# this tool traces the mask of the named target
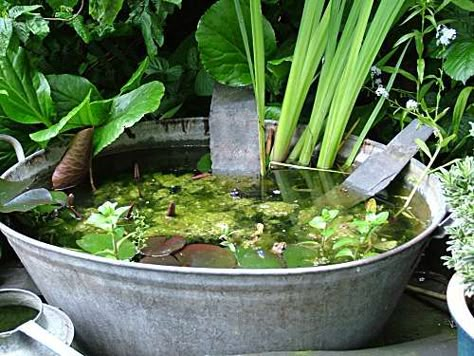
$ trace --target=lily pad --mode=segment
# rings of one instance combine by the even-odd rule
[[[290,245],[284,250],[283,256],[288,268],[309,267],[314,266],[314,261],[317,256],[317,252],[314,250],[306,247],[295,245]]]
[[[192,267],[217,268],[233,268],[237,265],[234,255],[228,250],[217,246],[206,244],[192,244],[187,246],[174,256],[185,266]]]
[[[163,257],[168,256],[182,249],[186,245],[186,241],[183,237],[179,236],[175,236],[169,239],[165,237],[159,236],[161,237],[152,237],[147,240],[147,246],[142,249],[141,252],[143,255],[151,257]]]
[[[146,256],[140,260],[140,263],[149,264],[159,265],[174,266],[182,266],[176,258],[172,256],[156,257],[150,257]]]
[[[247,268],[255,268],[259,269],[264,268],[282,268],[283,264],[281,260],[276,256],[270,252],[267,252],[261,249],[256,250],[249,248],[248,249],[242,248],[238,248],[236,252],[237,257],[240,267]]]

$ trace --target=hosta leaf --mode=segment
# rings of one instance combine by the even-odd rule
[[[97,154],[114,141],[122,134],[125,129],[132,126],[140,120],[146,114],[156,111],[160,105],[161,99],[164,93],[164,86],[159,82],[155,81],[143,85],[132,91],[114,98],[111,104],[111,109],[109,118],[106,124],[96,129],[94,137],[94,154]]]
[[[49,92],[50,92],[49,85],[42,74],[32,69],[23,49],[19,47],[16,52],[8,51],[7,56],[0,58],[0,90],[6,91],[9,95],[0,95],[0,108],[8,118],[19,123],[28,124],[44,124],[49,126],[51,122],[51,115],[54,110]]]
[[[251,84],[251,78],[243,40],[241,34],[233,0],[220,0],[212,6],[211,6],[199,22],[196,36],[203,66],[214,79],[221,83],[233,86],[246,86]],[[276,48],[276,43],[275,34],[269,22],[265,19],[263,28],[264,32],[265,52],[268,59]],[[249,0],[240,0],[244,18],[246,21],[247,35],[251,36],[250,11]],[[248,42],[252,43],[250,37]]]
[[[464,84],[470,78],[474,75],[474,40],[463,40],[465,41],[453,42],[450,46],[450,50],[445,60],[444,65],[445,72],[454,80],[462,81]]]
[[[51,88],[51,95],[56,105],[56,109],[59,117],[63,117],[68,114],[71,110],[79,105],[86,97],[90,92],[90,97],[91,101],[101,100],[102,98],[96,87],[89,81],[85,78],[78,76],[67,74],[62,74],[60,75],[49,75],[46,77]]]
[[[57,190],[62,190],[76,186],[86,177],[89,172],[91,162],[92,150],[92,144],[94,132],[94,128],[89,128],[83,130],[76,134],[69,148],[54,172],[52,178],[53,188]]]

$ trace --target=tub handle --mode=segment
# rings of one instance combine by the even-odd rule
[[[25,157],[24,150],[21,144],[18,140],[13,137],[8,135],[0,134],[0,141],[4,141],[8,143],[14,148],[17,158],[18,162],[21,162],[25,160]]]

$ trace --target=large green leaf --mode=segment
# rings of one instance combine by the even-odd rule
[[[453,3],[464,10],[469,11],[474,11],[474,1],[472,0],[452,0]]]
[[[64,117],[57,123],[53,125],[48,128],[34,133],[29,136],[34,141],[39,142],[43,142],[48,141],[63,132],[67,131],[67,126],[72,120],[76,119],[76,122],[92,122],[94,119],[90,107],[90,94],[88,94],[81,103],[74,108]]]
[[[474,40],[470,39],[472,40],[456,41],[450,45],[449,52],[444,63],[444,67],[445,71],[452,79],[460,81],[464,83],[471,77],[474,75]]]
[[[47,190],[42,188],[38,189],[27,190],[32,181],[31,180],[21,181],[9,181],[0,178],[0,213],[23,212],[29,211],[41,205],[61,205],[65,203],[66,197],[63,193],[55,192],[53,194]]]
[[[246,86],[251,84],[251,78],[243,40],[241,34],[233,0],[220,0],[210,8],[199,21],[196,37],[200,51],[202,63],[205,69],[219,82],[227,85],[236,86]],[[268,59],[276,48],[276,43],[275,34],[269,22],[265,19],[264,28],[265,54]],[[240,0],[243,14],[246,23],[247,33],[250,37],[251,30],[249,0]],[[251,37],[248,43],[252,43]]]
[[[76,241],[77,245],[79,246],[84,250],[92,254],[104,257],[116,259],[113,253],[113,247],[112,236],[108,234],[89,234],[84,236],[80,240]],[[123,240],[120,245],[118,249],[118,256],[120,260],[128,260],[136,254],[136,250],[135,246],[131,241],[127,240]],[[119,240],[116,236],[114,238],[117,244]]]
[[[86,97],[90,92],[90,97],[91,101],[101,100],[102,98],[96,87],[84,77],[67,74],[63,74],[59,75],[48,75],[47,78],[51,88],[51,95],[55,103],[58,115],[60,117],[67,115],[71,110],[79,105]]]
[[[10,181],[0,178],[0,205],[2,205],[14,198],[27,189],[32,182],[32,180],[18,181]]]
[[[49,191],[45,189],[41,188],[27,191],[21,194],[10,201],[0,206],[0,213],[23,212],[29,211],[39,206],[44,205],[51,204],[55,204],[55,200]]]
[[[7,18],[1,18],[0,16],[0,57],[4,57],[6,55],[7,51],[13,32],[13,22],[11,19]]]
[[[131,77],[124,86],[120,89],[120,94],[123,94],[135,89],[139,87],[141,83],[142,78],[148,68],[149,64],[149,60],[147,56],[140,64],[136,71],[135,71]]]
[[[25,6],[15,6],[11,7],[8,11],[8,16],[12,19],[16,19],[20,16],[25,14],[29,14],[33,15],[33,11],[40,9],[43,6],[39,5],[27,5]]]
[[[53,103],[50,94],[50,87],[44,76],[40,73],[32,69],[23,49],[20,47],[15,54],[9,50],[6,56],[0,59],[0,90],[6,91],[8,95],[0,95],[0,107],[7,117],[14,121],[24,124],[43,124],[50,126],[54,110]]]
[[[89,12],[91,16],[101,24],[106,25],[112,25],[116,17],[121,9],[123,5],[123,0],[89,0]]]
[[[165,90],[163,84],[157,81],[154,81],[143,85],[136,89],[128,93],[119,96],[113,99],[111,106],[110,116],[106,124],[96,129],[94,136],[94,154],[97,154],[114,141],[122,134],[125,129],[132,126],[136,123],[146,114],[151,113],[157,110],[159,106]]]

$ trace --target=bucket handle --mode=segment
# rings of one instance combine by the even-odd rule
[[[18,140],[11,136],[3,134],[0,134],[0,141],[4,141],[8,143],[14,148],[17,158],[18,162],[21,162],[25,160],[25,155],[24,150],[21,144]]]

